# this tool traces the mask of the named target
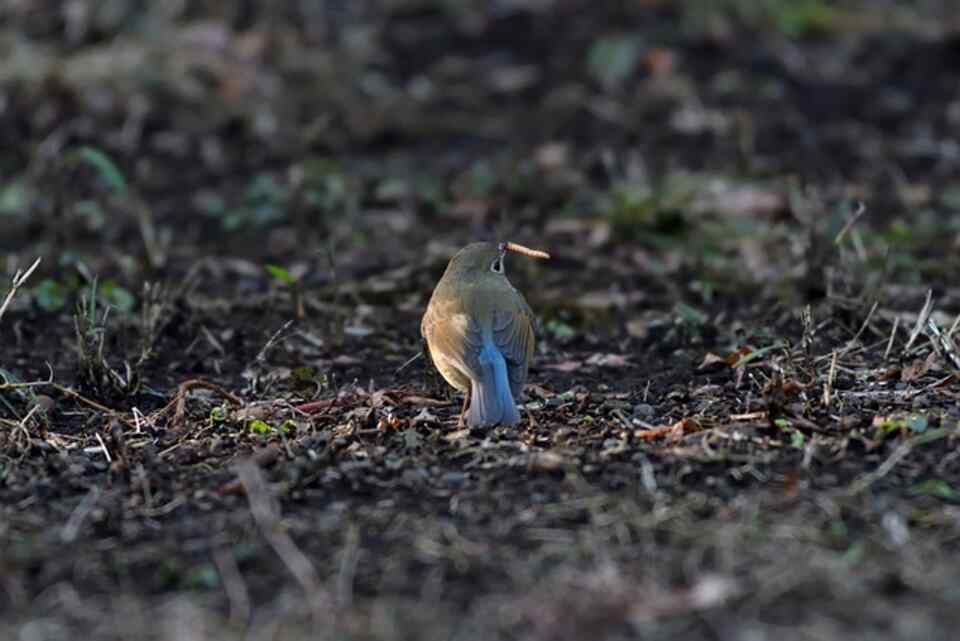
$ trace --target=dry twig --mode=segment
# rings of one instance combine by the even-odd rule
[[[25,272],[21,270],[17,270],[12,280],[11,287],[6,296],[0,308],[0,320],[15,296],[18,290],[28,279],[39,265],[43,257],[38,257],[33,263]]]
[[[296,544],[281,524],[279,509],[272,497],[259,467],[251,460],[247,459],[233,466],[248,499],[250,511],[261,533],[302,589],[308,600],[315,618],[319,624],[319,615],[325,611],[329,613],[330,598],[326,591],[322,586],[318,573],[310,560]]]
[[[930,316],[933,310],[932,289],[927,292],[925,302],[917,318],[916,323],[908,341],[903,351],[905,354],[909,353],[911,348],[916,340],[923,331]]]

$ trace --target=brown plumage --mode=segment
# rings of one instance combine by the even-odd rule
[[[452,259],[433,293],[421,323],[421,332],[427,344],[432,361],[448,383],[466,394],[464,412],[469,402],[468,424],[472,426],[501,424],[515,425],[521,420],[515,402],[521,395],[534,349],[533,314],[522,295],[511,285],[505,274],[504,258],[507,250],[547,258],[545,253],[512,244],[473,243],[460,250]]]

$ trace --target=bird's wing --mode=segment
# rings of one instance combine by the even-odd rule
[[[521,296],[517,293],[517,304],[505,310],[499,310],[494,314],[493,334],[495,343],[507,362],[508,374],[512,393],[515,399],[519,399],[528,373],[529,363],[533,355],[534,347],[533,316],[531,310]]]
[[[479,378],[480,372],[479,353],[482,347],[482,334],[478,324],[461,311],[446,313],[432,309],[424,316],[421,326],[421,332],[428,344],[431,354],[439,355],[472,379]]]

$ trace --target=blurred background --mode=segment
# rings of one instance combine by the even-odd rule
[[[8,270],[41,253],[50,287],[69,299],[79,267],[135,294],[142,280],[180,277],[203,256],[227,256],[250,263],[262,282],[241,278],[217,286],[266,288],[261,263],[282,263],[316,285],[330,278],[331,254],[340,279],[360,278],[443,256],[471,238],[502,237],[543,245],[582,263],[609,249],[618,258],[604,284],[662,277],[692,268],[710,291],[740,282],[779,283],[805,269],[806,233],[858,199],[868,205],[862,249],[895,279],[929,268],[937,273],[957,241],[960,26],[951,1],[719,0],[592,2],[574,0],[210,2],[191,0],[165,2],[8,0],[0,6],[0,243]],[[925,247],[909,257],[889,256],[889,249]]]

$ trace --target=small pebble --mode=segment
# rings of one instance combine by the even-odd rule
[[[644,403],[633,406],[633,415],[638,418],[645,419],[652,418],[655,414],[655,409],[651,405]]]

